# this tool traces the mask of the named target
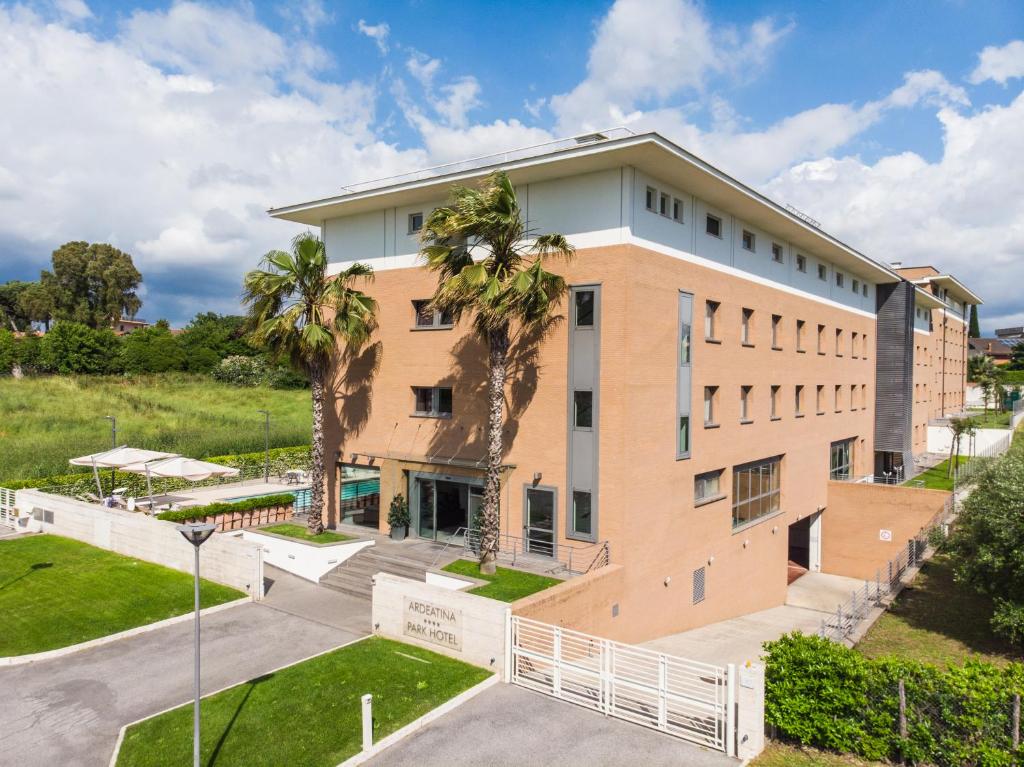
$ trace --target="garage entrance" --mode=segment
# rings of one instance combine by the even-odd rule
[[[788,574],[787,584],[790,584],[809,571],[817,572],[821,570],[820,535],[821,511],[789,525],[788,536],[788,560],[787,564]]]

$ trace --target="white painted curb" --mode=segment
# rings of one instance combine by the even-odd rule
[[[164,628],[176,624],[194,620],[194,612],[190,612],[159,621],[65,647],[43,652],[17,656],[0,657],[0,666],[15,666],[58,658]],[[252,597],[246,597],[200,610],[201,617],[252,602]]]
[[[336,767],[353,767],[364,763],[386,749],[427,726],[473,698],[482,692],[500,682],[500,677],[495,673],[489,678],[449,700],[374,744],[370,749],[360,752],[341,763]]]

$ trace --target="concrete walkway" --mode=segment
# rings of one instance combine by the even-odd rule
[[[367,763],[376,767],[403,767],[408,764],[423,767],[473,767],[514,764],[520,767],[607,767],[623,765],[642,765],[648,767],[734,767],[739,763],[720,752],[708,750],[678,739],[513,685],[499,684],[485,691],[449,714],[383,752]]]
[[[0,687],[4,696],[3,726],[0,730],[0,763],[22,767],[68,765],[107,766],[121,725],[192,700],[192,622],[187,622],[57,659],[0,670]],[[246,604],[213,614],[203,620],[203,686],[207,692],[242,682],[370,633],[369,602],[351,599],[275,570],[266,602]]]
[[[713,664],[724,665],[730,663],[741,665],[747,661],[756,661],[763,653],[762,644],[795,630],[808,634],[818,633],[822,620],[842,602],[848,602],[852,591],[863,586],[863,582],[855,579],[820,573],[807,573],[789,586],[787,601],[784,605],[649,641],[641,645],[655,651]]]

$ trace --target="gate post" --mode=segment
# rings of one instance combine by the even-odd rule
[[[510,683],[513,677],[513,664],[514,660],[513,647],[513,639],[514,635],[513,626],[513,618],[511,608],[507,608],[505,612],[505,639],[504,656],[505,660],[503,674],[503,682]]]
[[[726,698],[725,747],[727,756],[736,757],[736,664],[729,663],[726,670]]]
[[[553,692],[557,697],[561,697],[561,675],[562,631],[560,627],[553,627],[553,650],[552,654],[553,658],[553,677],[552,681],[553,685]]]

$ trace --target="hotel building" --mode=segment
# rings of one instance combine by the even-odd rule
[[[564,233],[577,250],[574,260],[552,266],[571,286],[560,308],[562,319],[542,338],[514,345],[507,389],[501,527],[504,545],[574,561],[580,572],[607,547],[616,574],[603,631],[627,640],[644,639],[783,604],[792,565],[831,572],[860,557],[873,568],[889,559],[875,529],[868,530],[857,552],[844,551],[859,513],[843,488],[859,478],[896,478],[927,445],[927,423],[963,406],[966,358],[964,317],[977,298],[953,278],[928,268],[898,270],[860,253],[797,212],[780,206],[662,137],[611,131],[348,188],[339,196],[276,209],[270,215],[318,228],[335,270],[357,260],[374,266],[377,278],[369,289],[381,305],[374,343],[355,354],[339,352],[327,428],[330,501],[328,524],[354,522],[386,527],[386,510],[396,493],[409,499],[413,536],[445,542],[469,526],[481,501],[486,417],[486,351],[469,326],[426,308],[437,282],[418,258],[419,230],[432,209],[444,203],[451,185],[477,183],[497,168],[509,172],[531,231]],[[344,489],[366,478],[379,479],[379,503],[374,509],[350,500]]]

